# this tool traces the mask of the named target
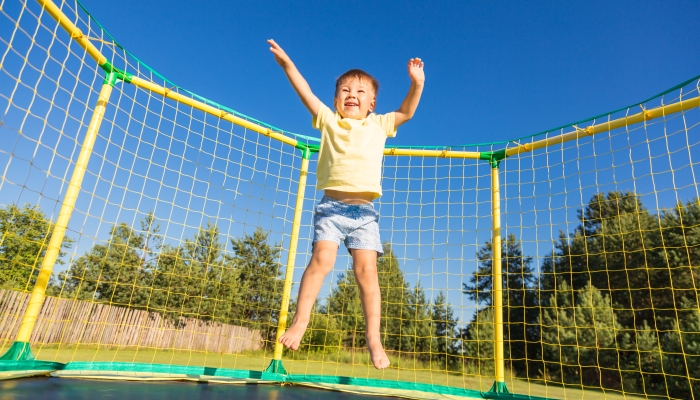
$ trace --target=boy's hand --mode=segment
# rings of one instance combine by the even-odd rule
[[[395,127],[402,125],[413,117],[419,103],[423,88],[425,79],[424,68],[423,70],[424,64],[420,58],[411,58],[408,63],[408,73],[412,83],[409,92],[398,110],[395,111]]]
[[[269,39],[267,42],[271,45],[270,50],[274,55],[276,62],[283,68],[287,67],[291,62],[291,60],[284,51],[273,39]]]
[[[411,58],[408,63],[408,73],[410,78],[413,82],[420,83],[424,83],[425,79],[424,70],[423,71],[424,64],[420,58]]]

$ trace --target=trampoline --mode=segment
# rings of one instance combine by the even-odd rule
[[[341,248],[335,267],[324,283],[298,352],[286,350],[278,340],[288,328],[301,277],[310,259],[314,233],[312,207],[323,195],[316,190],[320,138],[289,132],[247,116],[171,82],[121,46],[77,0],[0,0],[0,263],[0,400],[25,398],[276,399],[396,397],[414,399],[557,399],[700,398],[700,183],[700,76],[693,77],[640,103],[506,142],[448,145],[390,145],[383,150],[382,196],[376,200],[384,253],[376,262],[381,297],[382,341],[392,365],[376,371],[366,350],[364,314],[350,256]]]

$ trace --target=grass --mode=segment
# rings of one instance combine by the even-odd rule
[[[340,351],[332,354],[295,352],[285,353],[284,366],[290,374],[348,376],[352,377],[424,383],[484,391],[488,391],[495,380],[492,376],[479,376],[476,371],[467,370],[463,373],[448,372],[407,357],[389,356],[392,363],[390,368],[380,371],[373,368],[369,363],[368,353],[358,351],[353,355],[347,351]],[[64,347],[49,346],[33,348],[36,359],[65,363],[76,361],[101,362],[132,362],[166,364],[263,371],[271,361],[272,353],[263,351],[247,352],[239,354],[224,354],[141,348],[134,349],[99,348],[94,346]],[[580,386],[555,384],[548,382],[521,379],[513,376],[507,376],[506,381],[508,389],[513,393],[559,399],[641,399],[642,397],[627,395],[612,391],[604,391],[594,388],[584,388]],[[0,349],[1,355],[7,349]]]

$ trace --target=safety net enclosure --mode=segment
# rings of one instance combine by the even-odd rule
[[[700,395],[700,313],[698,294],[700,259],[700,195],[696,175],[700,154],[698,76],[633,106],[518,140],[469,146],[385,148],[383,195],[376,203],[385,252],[377,264],[382,295],[382,336],[393,365],[384,371],[374,370],[364,349],[364,322],[350,259],[344,251],[323,287],[300,351],[287,352],[275,341],[288,326],[300,277],[311,253],[313,206],[321,196],[314,189],[318,140],[277,129],[176,86],[125,50],[77,2],[0,0],[0,358],[0,378],[38,375],[110,379],[183,380],[237,383],[287,383],[409,398],[695,398]]]

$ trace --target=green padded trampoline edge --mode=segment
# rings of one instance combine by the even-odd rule
[[[44,375],[50,372],[63,368],[64,364],[56,362],[36,360],[31,350],[31,345],[27,342],[14,342],[0,358],[0,380],[39,375]]]
[[[0,356],[0,362],[5,361],[25,361],[34,360],[34,356],[31,350],[31,346],[29,342],[24,342],[14,341],[5,353]]]
[[[121,375],[122,378],[149,379],[149,374],[153,374],[150,378],[161,380],[172,379],[215,380],[220,377],[224,381],[232,381],[268,383],[313,384],[332,386],[360,387],[402,391],[411,391],[467,398],[529,400],[547,400],[546,398],[507,393],[484,392],[447,386],[376,379],[321,375],[283,374],[261,371],[242,370],[210,367],[122,362],[70,362],[65,364],[54,362],[34,360],[0,361],[0,371],[10,373],[7,378],[40,375],[54,372],[53,376],[78,378],[82,376],[98,377],[102,375],[106,378],[116,378],[116,375],[125,373],[130,375]]]

